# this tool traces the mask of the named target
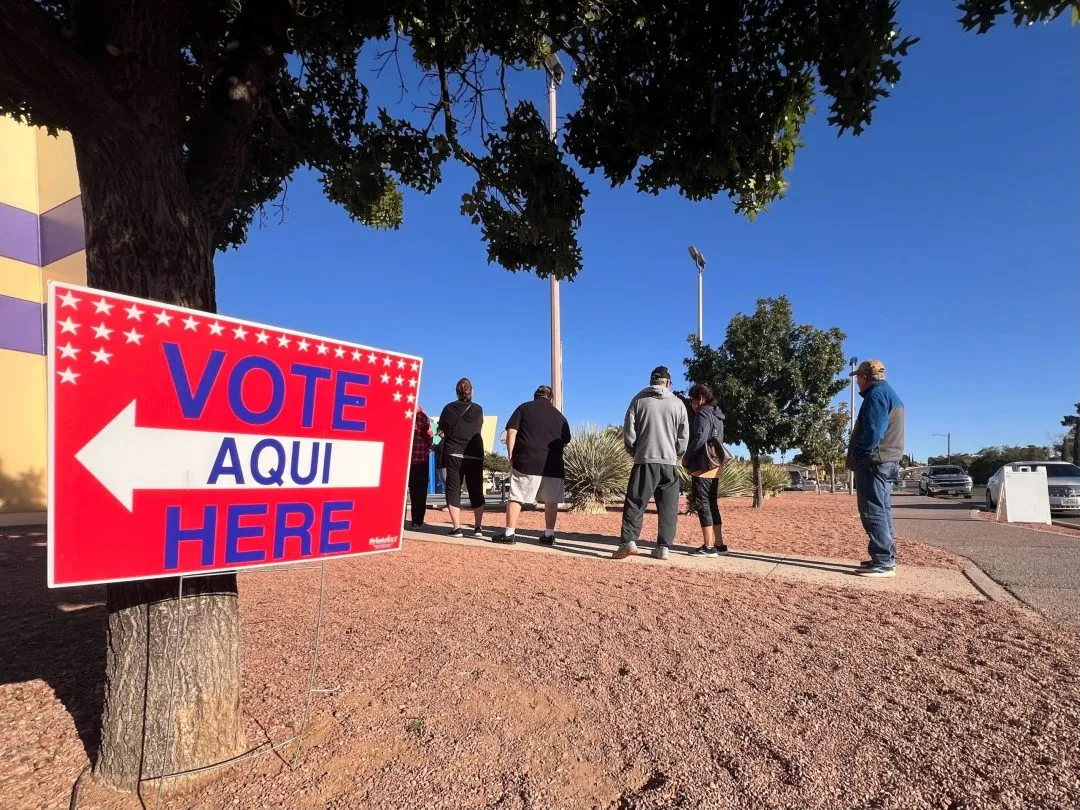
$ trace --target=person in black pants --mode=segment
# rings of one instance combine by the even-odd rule
[[[693,414],[690,421],[690,437],[683,463],[692,478],[691,502],[699,517],[703,539],[702,546],[690,553],[696,556],[714,557],[720,554],[726,554],[728,550],[724,542],[722,520],[718,504],[718,486],[722,468],[710,461],[707,446],[711,441],[722,445],[724,433],[724,414],[715,403],[714,393],[707,384],[694,384],[689,391],[689,399]]]
[[[427,494],[430,480],[429,471],[429,461],[433,438],[430,421],[423,409],[418,406],[414,418],[414,431],[408,483],[412,517],[412,529],[418,529],[423,526],[427,507]]]
[[[446,466],[446,498],[452,525],[451,537],[464,537],[467,533],[461,528],[460,514],[462,482],[466,485],[475,520],[470,536],[482,539],[482,522],[486,500],[483,491],[483,468],[484,446],[481,432],[484,419],[482,407],[472,401],[473,387],[468,378],[462,378],[456,385],[457,399],[444,407],[439,419],[439,434],[442,438],[443,459]]]

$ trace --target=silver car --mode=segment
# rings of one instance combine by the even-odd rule
[[[1051,512],[1080,512],[1080,467],[1072,463],[1056,461],[1038,461],[1024,462],[1012,462],[1002,467],[989,479],[986,494],[986,507],[991,510],[996,509],[1004,479],[1005,468],[1015,471],[1025,467],[1034,470],[1045,468],[1048,481],[1048,493]]]
[[[923,471],[919,485],[919,492],[932,497],[939,494],[960,495],[969,500],[972,496],[972,479],[961,467],[954,465],[937,465],[928,467]]]

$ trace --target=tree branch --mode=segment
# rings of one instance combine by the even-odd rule
[[[77,131],[88,122],[116,121],[121,116],[126,117],[124,109],[108,90],[98,68],[80,55],[62,32],[60,25],[31,0],[0,0],[0,110],[49,128]]]

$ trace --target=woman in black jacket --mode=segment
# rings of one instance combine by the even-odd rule
[[[447,503],[452,525],[451,537],[464,537],[465,533],[461,527],[460,517],[461,489],[464,481],[474,511],[475,525],[470,535],[482,539],[482,520],[486,501],[483,490],[483,469],[484,447],[482,433],[484,418],[482,407],[472,401],[473,387],[468,378],[462,378],[456,385],[457,399],[444,407],[439,419],[438,432],[441,437],[442,459],[446,471],[445,486]]]
[[[692,478],[691,501],[699,517],[703,539],[702,547],[692,550],[691,555],[713,557],[728,551],[723,538],[722,520],[718,505],[718,483],[723,468],[711,466],[706,450],[711,439],[722,445],[724,434],[724,414],[715,403],[715,397],[709,385],[699,383],[692,386],[689,392],[690,403],[693,412],[690,423],[690,438],[684,458],[684,465]]]

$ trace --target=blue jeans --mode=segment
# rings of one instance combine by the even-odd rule
[[[890,568],[896,565],[896,556],[891,507],[892,484],[898,478],[899,466],[896,461],[857,467],[854,472],[858,507],[862,524],[869,537],[869,555],[875,564]]]

